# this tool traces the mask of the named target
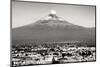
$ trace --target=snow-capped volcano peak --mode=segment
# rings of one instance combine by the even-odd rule
[[[53,19],[57,19],[59,17],[57,16],[56,15],[56,11],[55,10],[51,10],[49,15],[47,16],[50,17]]]
[[[57,20],[64,21],[64,19],[58,16],[57,15],[55,10],[51,10],[49,14],[41,18],[40,20]]]
[[[54,27],[58,26],[62,26],[60,27],[68,25],[73,25],[73,24],[68,22],[68,21],[65,20],[61,17],[57,15],[55,10],[51,10],[49,14],[43,17],[34,24],[44,25],[47,24],[45,25],[52,26],[56,26]]]

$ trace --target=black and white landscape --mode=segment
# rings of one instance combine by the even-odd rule
[[[91,27],[87,27],[75,24],[73,22],[69,22],[68,20],[61,16],[56,13],[60,11],[55,10],[59,7],[55,7],[55,9],[52,7],[53,10],[48,10],[51,11],[42,17],[38,18],[38,20],[32,22],[32,23],[21,26],[16,27],[12,27],[12,42],[11,49],[12,47],[11,53],[12,67],[35,65],[52,64],[73,63],[71,62],[80,62],[95,61],[96,59],[96,42],[95,25],[93,26]],[[18,12],[16,10],[18,9],[15,8],[19,8],[22,7],[23,10],[24,8],[27,12],[27,6],[25,9],[24,5],[31,6],[34,3],[36,4],[41,4],[45,6],[50,5],[53,5],[51,4],[45,3],[38,3],[33,2],[33,3],[29,3],[27,4],[27,2],[14,1],[13,3],[12,1],[12,12],[13,12],[12,16],[12,20],[13,20],[15,20],[18,15],[18,13],[17,14],[17,15],[14,13]],[[95,7],[93,6],[85,6],[86,8],[83,12],[79,12],[85,15],[87,17],[92,18],[90,14],[90,17],[88,14],[84,14],[85,12],[85,10],[90,10],[90,13],[91,15],[92,7],[95,12]],[[78,5],[70,5],[72,6],[81,7]],[[65,12],[65,15],[67,15],[65,11],[63,10],[62,9],[62,13]],[[91,22],[95,23],[95,21],[93,22],[93,19],[90,19]],[[92,23],[88,22],[84,22],[85,23],[87,23],[91,25]],[[21,4],[20,4],[16,6],[17,2],[18,3],[23,3]],[[27,21],[24,17],[23,15],[23,20]],[[61,4],[52,4],[58,6],[59,5]],[[83,23],[84,17],[83,20],[79,23]],[[51,9],[51,7],[50,6],[46,7],[49,8]],[[94,18],[95,20],[95,13],[94,11]],[[12,21],[12,25],[14,24],[16,24]],[[82,19],[81,16],[79,19],[79,20]],[[34,7],[30,9],[33,9],[34,11]],[[76,15],[76,17],[79,17],[79,16]],[[67,6],[69,5],[65,5],[63,6]],[[73,10],[74,13],[74,9],[70,9]],[[21,13],[19,11],[19,13],[20,15]],[[20,22],[16,22],[19,23],[20,25]],[[24,2],[26,4],[23,4]],[[42,9],[41,7],[40,11]],[[39,14],[37,13],[36,13],[37,15]],[[15,7],[13,8],[14,5]],[[63,8],[66,9],[68,8]],[[38,8],[37,11],[38,13]],[[79,9],[82,10],[84,9]],[[87,11],[88,12],[89,14],[89,11]],[[21,6],[19,5],[23,5]],[[70,6],[69,8],[71,8]],[[77,10],[79,10],[78,8]],[[30,16],[29,18],[31,18]],[[74,20],[73,18],[72,20]]]

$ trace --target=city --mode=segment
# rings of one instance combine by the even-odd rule
[[[91,45],[92,46],[78,46],[82,43],[78,41],[73,41],[69,42],[69,41],[67,42],[45,42],[41,43],[41,46],[39,43],[35,45],[32,45],[36,43],[37,43],[37,42],[33,43],[25,43],[21,45],[22,44],[15,46],[13,46],[12,51],[12,65],[13,67],[20,66],[32,65],[47,64],[55,64],[75,62],[94,61],[96,60],[95,53],[95,46]],[[88,44],[90,44],[89,42]]]

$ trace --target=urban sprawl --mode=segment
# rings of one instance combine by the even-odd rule
[[[64,42],[31,42],[17,43],[16,45],[12,45],[12,56],[11,54],[12,60],[12,67],[21,66],[33,65],[46,64],[58,64],[65,63],[78,62],[91,61],[95,61],[95,43],[89,42],[85,41],[87,42],[73,41],[70,42],[68,41]]]

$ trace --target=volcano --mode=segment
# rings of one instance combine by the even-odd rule
[[[12,39],[15,40],[34,40],[47,41],[51,41],[56,40],[60,41],[71,40],[93,40],[94,42],[95,38],[95,28],[87,28],[73,24],[65,20],[61,17],[57,16],[55,13],[51,13],[46,16],[42,18],[34,23],[20,27],[12,29]]]

